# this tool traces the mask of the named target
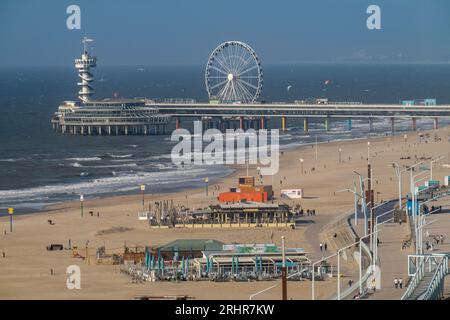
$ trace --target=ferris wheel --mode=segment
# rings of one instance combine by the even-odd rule
[[[263,73],[260,61],[254,50],[248,44],[238,41],[226,41],[215,48],[209,57],[205,72],[205,82],[207,91],[210,99],[216,99],[222,102],[242,102],[247,103],[257,101],[261,93],[263,80]]]

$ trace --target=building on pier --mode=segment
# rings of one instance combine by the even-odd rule
[[[93,76],[90,69],[96,66],[97,59],[89,54],[87,47],[87,43],[93,41],[85,37],[83,40],[84,50],[81,58],[75,60],[75,66],[78,71],[80,80],[78,83],[79,88],[78,97],[79,101],[65,101],[61,103],[51,120],[53,129],[58,132],[64,134],[95,135],[136,135],[165,134],[170,117],[166,115],[161,115],[157,107],[154,102],[147,99],[114,99],[92,100],[91,97],[94,93],[91,83],[93,82]]]

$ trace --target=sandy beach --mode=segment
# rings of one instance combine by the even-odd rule
[[[248,299],[249,295],[274,284],[274,282],[216,283],[207,281],[174,283],[168,282],[152,282],[133,284],[128,276],[121,274],[118,266],[95,265],[95,249],[104,245],[107,252],[119,252],[125,246],[155,246],[177,239],[215,239],[227,243],[269,243],[272,230],[274,242],[280,245],[280,236],[286,236],[286,246],[304,248],[313,261],[318,258],[317,249],[321,234],[306,237],[306,230],[313,225],[305,223],[295,229],[281,227],[273,229],[262,228],[212,229],[150,229],[146,222],[138,220],[137,213],[142,207],[142,196],[137,194],[88,200],[84,201],[84,217],[80,217],[80,205],[79,201],[62,203],[48,208],[47,212],[15,216],[13,233],[9,233],[9,218],[3,214],[0,218],[0,252],[5,252],[5,257],[0,257],[0,299],[130,299],[138,295],[186,295],[199,299]],[[283,152],[280,158],[280,171],[273,177],[264,177],[264,184],[273,184],[275,196],[279,198],[281,189],[304,188],[304,198],[298,201],[278,199],[282,203],[299,204],[305,209],[316,209],[316,217],[309,217],[317,230],[330,227],[326,223],[337,216],[353,209],[353,194],[346,192],[334,194],[338,189],[353,188],[353,180],[358,178],[352,171],[367,175],[367,139],[333,142],[318,144],[317,155],[314,145],[304,146]],[[398,198],[397,180],[391,163],[395,161],[402,165],[412,165],[416,158],[446,156],[450,152],[449,127],[443,127],[438,130],[424,131],[425,137],[421,143],[417,132],[404,132],[397,136],[385,136],[370,139],[370,153],[373,170],[375,200],[379,201]],[[232,175],[210,183],[208,198],[203,188],[163,194],[145,194],[146,205],[158,200],[173,200],[175,204],[198,208],[217,202],[218,185],[221,192],[237,185],[237,177],[245,173],[245,167],[239,167]],[[82,249],[89,240],[90,263],[73,257],[71,250],[47,251],[46,246],[52,243],[68,244],[69,238],[72,244]],[[72,264],[80,265],[82,275],[82,290],[67,290],[65,269]],[[310,299],[311,281],[297,282],[289,282],[288,297],[294,299]],[[317,298],[328,298],[335,290],[334,280],[317,283]],[[450,169],[442,167],[442,162],[433,167],[433,177],[443,183],[443,176],[449,174]],[[264,294],[263,298],[280,299],[281,287]],[[409,185],[409,176],[403,175],[404,195]],[[250,167],[249,174],[257,176],[256,167]],[[302,173],[299,158],[304,158]],[[341,163],[339,163],[339,148],[341,148]],[[425,165],[429,167],[429,160],[424,160]],[[118,233],[116,227],[124,227]],[[52,219],[52,225],[47,222]]]

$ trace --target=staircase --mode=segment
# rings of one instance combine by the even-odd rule
[[[445,277],[449,274],[449,254],[432,254],[430,255],[417,256],[421,258],[415,274],[412,278],[405,293],[402,298],[402,300],[435,300],[443,298]]]
[[[434,269],[433,271],[425,273],[419,284],[413,291],[407,300],[420,300],[420,297],[425,294],[433,278],[434,274]]]

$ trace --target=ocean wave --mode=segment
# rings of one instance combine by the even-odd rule
[[[0,159],[0,162],[14,162],[18,161],[25,160],[25,158],[7,158],[5,159]]]
[[[66,158],[66,160],[77,161],[96,161],[103,160],[99,157],[78,157],[80,158],[74,157],[76,158]]]
[[[136,167],[138,166],[137,163],[132,163],[118,164],[114,164],[96,165],[83,165],[77,162],[73,163],[68,164],[73,167],[82,168],[106,168],[125,167]]]
[[[94,195],[117,193],[124,189],[131,190],[138,190],[140,184],[146,184],[151,188],[155,186],[160,190],[163,186],[175,189],[183,185],[190,186],[195,182],[201,182],[206,176],[211,177],[225,176],[234,170],[220,166],[203,166],[193,168],[189,170],[177,170],[161,172],[136,172],[131,174],[119,175],[96,179],[92,179],[88,181],[69,184],[57,184],[30,188],[10,190],[0,190],[0,197],[3,202],[10,202],[15,201],[28,202],[28,198],[47,197],[54,200],[58,196],[69,196],[74,199],[78,199],[79,194]]]
[[[133,154],[117,155],[109,153],[107,153],[110,157],[115,158],[128,158],[133,157]]]
[[[77,162],[74,163],[70,163],[69,165],[73,167],[82,167],[84,166]]]

